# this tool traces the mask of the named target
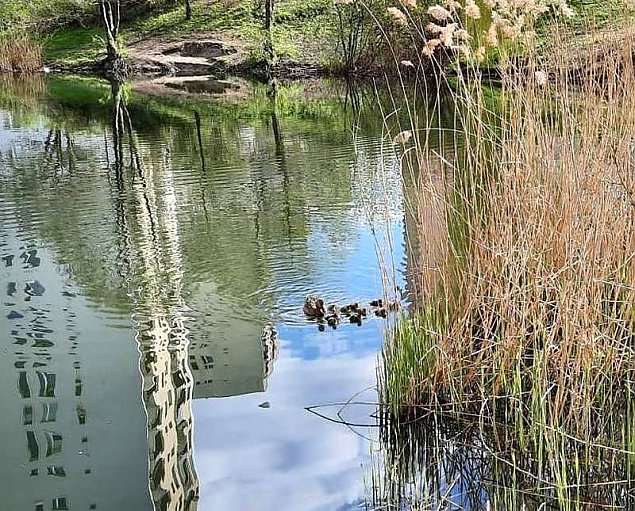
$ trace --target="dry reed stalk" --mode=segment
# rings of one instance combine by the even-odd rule
[[[635,89],[632,39],[625,39],[620,53],[607,60],[601,71],[573,85],[564,74],[549,86],[542,86],[531,76],[520,85],[516,76],[504,91],[504,109],[500,138],[478,128],[479,124],[463,120],[469,155],[455,158],[454,182],[467,182],[459,194],[462,200],[479,202],[476,214],[463,214],[467,235],[460,250],[448,231],[448,263],[441,267],[444,296],[433,321],[415,335],[429,350],[409,346],[405,352],[418,354],[411,361],[400,347],[399,335],[387,350],[384,380],[398,395],[399,403],[446,402],[459,409],[491,407],[495,397],[506,397],[505,414],[540,415],[545,421],[586,437],[591,434],[602,406],[620,396],[635,364],[635,136],[635,97],[627,92]],[[458,213],[456,203],[447,201],[448,218]],[[466,118],[478,119],[480,112],[467,112]],[[488,174],[487,178],[475,179],[474,174]],[[422,364],[423,355],[433,362]]]
[[[19,36],[17,37],[6,37],[0,40],[0,72],[34,72],[42,69],[43,64],[42,55],[42,49],[40,45],[25,36]]]

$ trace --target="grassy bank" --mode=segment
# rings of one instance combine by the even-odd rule
[[[618,488],[632,483],[635,450],[633,424],[635,353],[635,161],[635,68],[635,31],[624,31],[620,42],[602,55],[602,48],[578,58],[580,73],[556,72],[567,67],[565,51],[550,58],[552,73],[543,72],[544,59],[528,58],[536,74],[506,76],[496,112],[490,112],[477,88],[459,82],[454,98],[460,105],[454,153],[439,155],[427,149],[424,138],[417,138],[416,156],[406,162],[420,191],[410,205],[419,221],[413,233],[419,241],[412,257],[421,261],[416,286],[420,292],[417,312],[412,320],[402,322],[386,346],[381,373],[381,395],[390,417],[386,440],[389,445],[389,471],[400,470],[409,477],[397,483],[398,493],[413,490],[404,483],[417,470],[428,478],[418,497],[429,504],[442,500],[449,458],[459,464],[455,468],[484,491],[493,509],[515,509],[543,505],[571,509],[629,506],[633,497]],[[557,31],[551,47],[566,47]],[[408,457],[409,469],[391,467]],[[478,458],[475,469],[465,469]]]
[[[244,58],[260,58],[262,53],[264,14],[262,6],[254,2],[224,0],[218,1],[192,0],[192,18],[186,20],[183,5],[177,2],[136,2],[144,6],[128,14],[122,23],[122,40],[126,45],[151,38],[162,40],[191,37],[215,37],[229,42],[236,41],[245,52]],[[36,36],[32,39],[41,45],[44,58],[48,65],[77,66],[86,65],[104,56],[103,31],[99,23],[97,7],[89,2],[72,2],[68,0],[57,0],[50,5],[38,1],[25,5],[19,1],[0,6],[0,33],[4,30],[26,29]],[[333,16],[333,3],[327,0],[282,0],[276,3],[276,23],[274,35],[279,58],[297,59],[313,63],[326,63],[334,58]]]
[[[367,73],[377,68],[394,68],[402,60],[423,63],[421,52],[425,50],[427,24],[432,19],[426,11],[434,2],[430,0],[406,1],[369,0],[352,2],[334,2],[330,0],[280,0],[276,2],[274,42],[279,60],[357,73]],[[263,4],[248,0],[192,0],[192,17],[186,20],[183,3],[158,0],[137,1],[123,0],[122,42],[129,45],[148,40],[162,41],[186,38],[216,38],[234,45],[240,50],[242,60],[258,62],[264,58],[263,47],[265,37]],[[89,1],[63,0],[27,2],[9,1],[0,6],[0,33],[29,33],[31,46],[40,46],[43,59],[49,66],[73,67],[86,66],[104,57],[103,33],[96,5]],[[628,11],[623,8],[623,0],[574,0],[572,4],[578,14],[567,23],[576,37],[584,37],[590,21],[597,27],[614,27],[619,21],[629,17]],[[547,19],[538,27],[539,41],[546,41],[552,22]],[[408,28],[391,14],[390,8],[400,10],[408,19]],[[470,23],[486,25],[490,19],[484,17]],[[496,50],[489,55],[490,62],[495,62],[499,55]]]

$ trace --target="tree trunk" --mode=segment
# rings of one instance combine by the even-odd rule
[[[121,58],[121,54],[118,43],[120,19],[120,4],[119,0],[100,0],[100,8],[102,20],[106,31],[106,45],[108,60],[112,62]]]
[[[273,41],[273,32],[275,9],[275,0],[265,0],[265,28],[267,32],[267,38],[264,47],[267,67],[270,68],[274,64],[275,58],[275,53]]]
[[[192,16],[191,0],[185,0],[185,16],[187,21],[191,20]]]
[[[99,0],[100,13],[106,34],[106,45],[107,57],[102,63],[104,74],[108,77],[120,81],[124,81],[130,73],[131,70],[129,64],[123,57],[119,43],[120,23],[120,0]]]

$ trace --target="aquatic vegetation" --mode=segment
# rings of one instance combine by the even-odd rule
[[[520,70],[511,66],[505,74],[496,113],[485,104],[481,88],[460,77],[452,92],[459,106],[454,154],[437,155],[426,147],[425,137],[415,136],[417,147],[404,158],[405,171],[416,172],[428,187],[415,206],[425,211],[434,190],[443,221],[430,244],[418,247],[421,257],[435,260],[420,271],[422,293],[415,318],[401,323],[388,340],[380,373],[380,389],[385,410],[386,473],[398,474],[389,485],[382,476],[379,501],[419,509],[458,499],[456,492],[476,498],[475,508],[511,509],[554,505],[560,509],[632,505],[632,495],[619,489],[633,480],[633,373],[635,369],[635,148],[635,99],[629,92],[635,88],[635,37],[626,32],[620,44],[598,59],[597,51],[584,57],[574,76],[552,55],[547,73],[538,57],[529,57]],[[457,480],[477,486],[456,490]],[[485,122],[487,115],[498,120],[493,125]],[[421,225],[420,238],[426,237],[426,225]]]

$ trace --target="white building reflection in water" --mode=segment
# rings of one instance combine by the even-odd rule
[[[2,308],[0,374],[0,388],[4,389],[0,427],[2,458],[0,465],[0,491],[3,496],[2,510],[127,509],[196,510],[199,490],[193,459],[191,398],[244,394],[264,390],[277,350],[275,330],[252,324],[239,325],[230,338],[202,336],[188,347],[186,317],[172,312],[146,306],[146,317],[135,314],[138,346],[131,339],[129,327],[123,319],[109,317],[91,308],[70,284],[64,268],[54,265],[49,251],[26,247],[16,239],[3,238],[1,260],[2,281],[7,283]],[[137,367],[141,350],[141,376]]]
[[[14,511],[118,509],[151,510],[152,506],[148,489],[147,448],[145,420],[139,388],[141,379],[136,366],[138,351],[122,322],[99,313],[74,292],[65,275],[65,268],[56,266],[50,253],[20,239],[16,229],[9,232],[5,229],[0,240],[0,281],[6,286],[0,311],[0,379],[1,397],[0,432],[1,446],[0,481],[1,509]]]
[[[0,467],[1,510],[78,510],[82,509],[187,511],[197,509],[199,486],[194,466],[191,400],[196,397],[223,396],[263,391],[276,354],[276,331],[256,322],[234,323],[229,337],[205,330],[205,320],[194,321],[182,297],[182,266],[175,205],[169,171],[161,174],[160,192],[155,193],[151,174],[144,185],[134,187],[138,207],[122,209],[121,228],[136,242],[119,253],[129,272],[134,339],[127,314],[119,312],[109,316],[93,307],[72,284],[72,268],[54,264],[55,256],[35,243],[26,243],[17,229],[3,228],[0,241],[0,275],[5,285],[0,324],[0,388],[4,389],[0,425],[2,460]],[[189,343],[192,325],[194,342]]]
[[[192,511],[196,509],[199,496],[199,485],[194,464],[192,410],[192,398],[239,394],[262,391],[276,352],[276,335],[274,329],[263,329],[262,325],[232,321],[229,337],[209,328],[204,318],[193,318],[191,306],[210,297],[205,286],[199,287],[195,296],[190,298],[190,308],[185,304],[183,285],[184,268],[174,178],[169,152],[165,151],[158,169],[138,163],[136,170],[141,182],[134,189],[136,207],[124,209],[123,222],[127,240],[134,240],[134,247],[128,247],[132,277],[130,281],[135,335],[141,354],[140,366],[143,377],[143,401],[147,412],[150,488],[156,509],[160,511]]]

